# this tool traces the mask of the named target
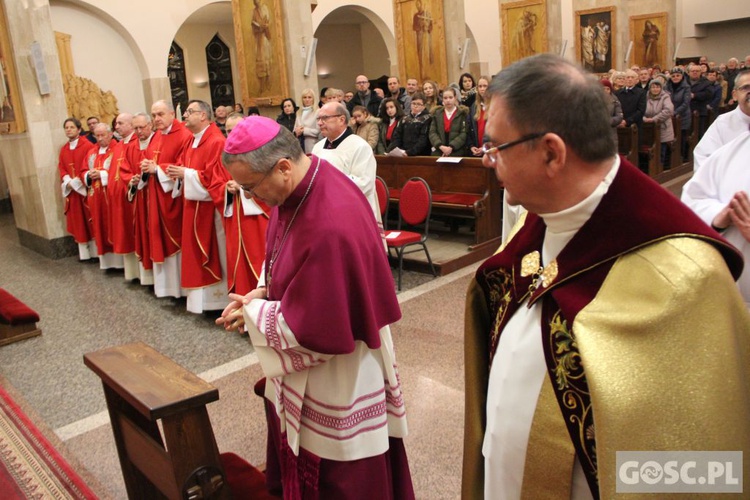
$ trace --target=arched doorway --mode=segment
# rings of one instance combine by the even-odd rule
[[[340,88],[345,91],[354,89],[354,82],[357,75],[364,74],[372,81],[397,73],[396,44],[392,33],[381,19],[370,10],[356,6],[346,6],[334,10],[325,17],[317,28],[314,35],[318,40],[316,55],[319,88],[328,87]]]

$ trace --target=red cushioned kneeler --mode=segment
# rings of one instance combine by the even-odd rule
[[[41,330],[37,328],[36,322],[40,319],[37,313],[4,289],[0,288],[0,346],[35,336],[41,335]]]

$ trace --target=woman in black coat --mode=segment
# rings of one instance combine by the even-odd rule
[[[294,133],[294,128],[297,116],[296,114],[298,107],[292,98],[285,98],[280,105],[281,112],[276,120],[279,124],[287,128],[290,132]]]

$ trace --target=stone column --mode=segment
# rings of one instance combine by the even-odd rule
[[[466,36],[465,9],[463,0],[444,0],[443,13],[446,50],[446,64],[448,79],[448,83],[454,82],[458,83],[459,76],[464,72],[468,71],[468,67],[461,70],[459,67],[461,55],[458,48],[463,46]]]
[[[143,111],[150,114],[151,105],[158,100],[164,100],[170,103],[172,98],[169,78],[165,77],[155,78],[145,79],[142,81],[144,93],[144,99],[146,108]]]
[[[318,94],[318,85],[317,66],[314,57],[308,77],[303,75],[306,61],[301,55],[301,47],[305,46],[307,54],[312,49],[313,32],[311,11],[317,5],[317,1],[309,2],[294,0],[281,0],[284,16],[284,42],[289,88],[289,95],[301,106],[300,97],[303,90],[310,87]]]
[[[15,222],[21,244],[51,258],[58,258],[75,254],[77,250],[72,238],[66,234],[60,183],[57,168],[59,149],[67,142],[62,128],[67,111],[55,38],[50,18],[49,0],[36,0],[30,3],[13,0],[3,0],[8,21],[7,25],[16,68],[22,109],[16,111],[23,113],[28,129],[23,133],[0,137],[0,155],[5,166],[6,176],[13,206]],[[34,40],[40,44],[51,90],[49,95],[40,95],[35,73],[30,61],[31,45]]]

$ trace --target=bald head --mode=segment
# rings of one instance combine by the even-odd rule
[[[133,126],[133,115],[129,113],[122,113],[117,116],[115,123],[115,129],[119,136],[125,139],[131,135],[134,131]]]
[[[175,113],[173,105],[163,100],[158,100],[151,106],[151,114],[153,121],[154,128],[158,130],[166,130],[171,126],[175,118]]]

